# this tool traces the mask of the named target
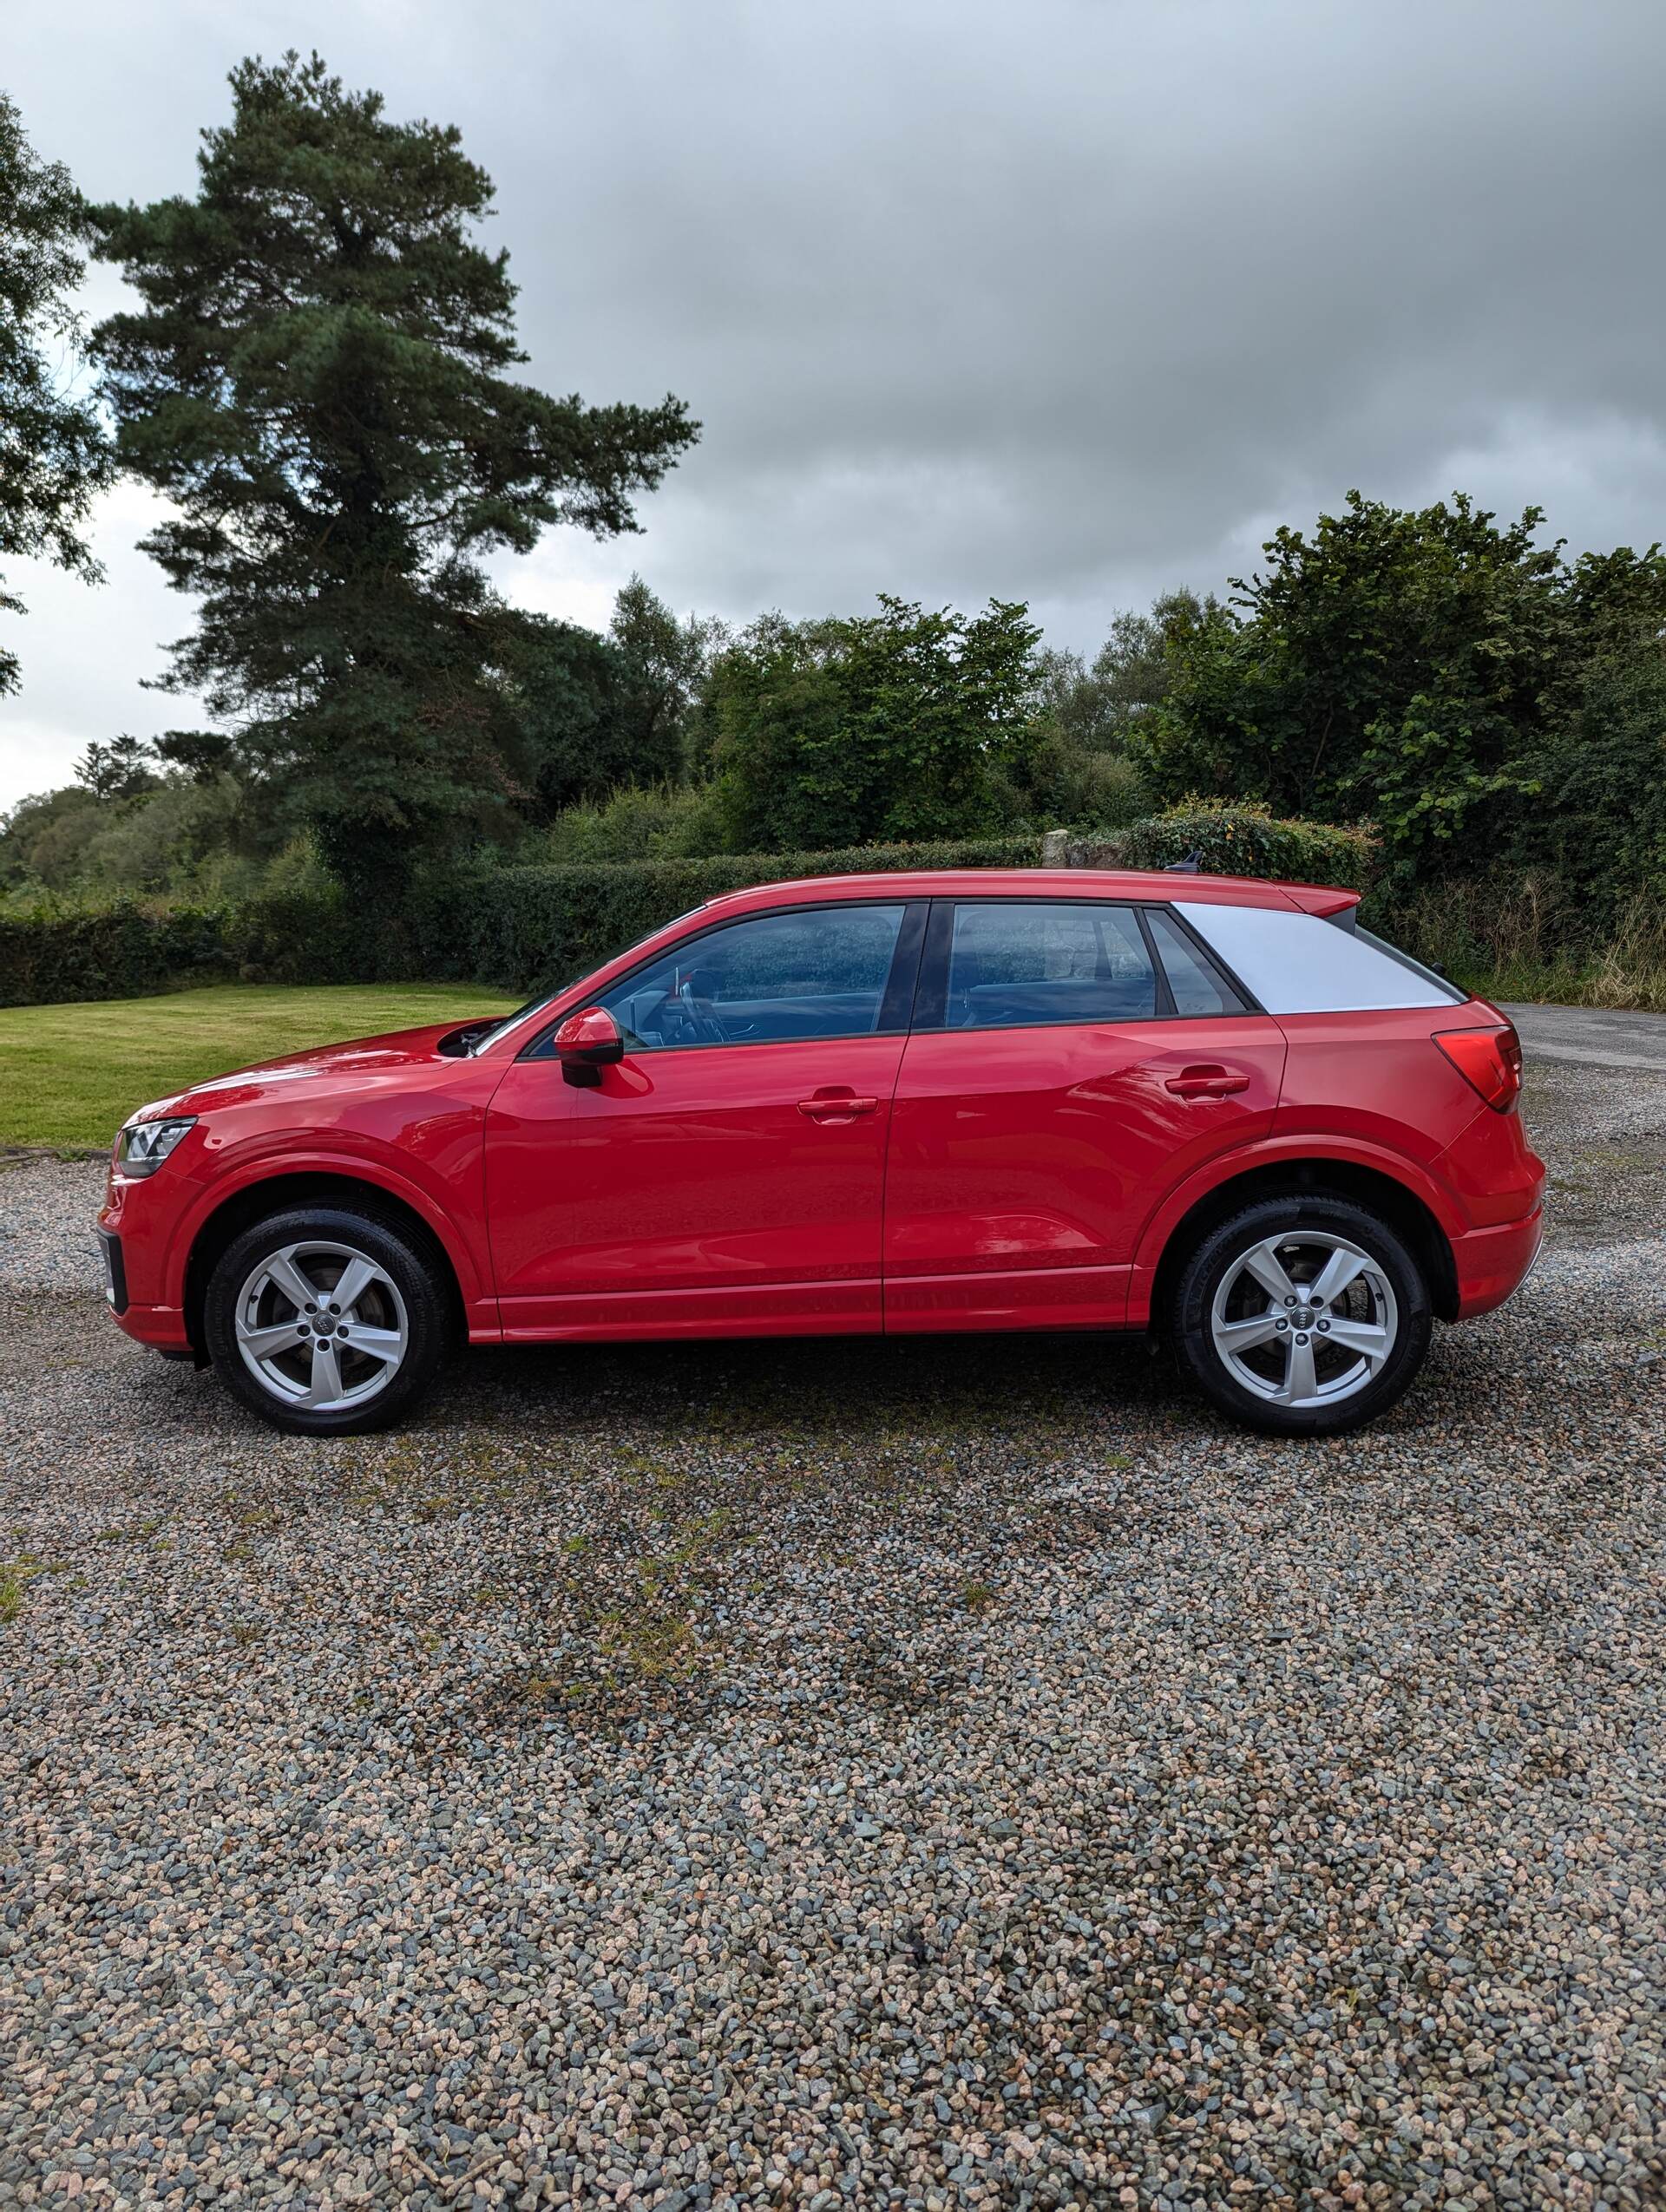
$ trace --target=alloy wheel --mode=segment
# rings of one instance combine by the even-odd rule
[[[291,1243],[264,1256],[250,1273],[239,1293],[234,1310],[235,1338],[243,1362],[265,1390],[290,1406],[318,1412],[342,1411],[361,1405],[383,1391],[399,1372],[409,1345],[409,1323],[403,1298],[385,1268],[364,1253],[344,1242],[321,1240]]]
[[[1392,1357],[1399,1336],[1400,1317],[1392,1286],[1383,1268],[1363,1248],[1332,1233],[1315,1228],[1278,1234],[1256,1242],[1226,1266],[1212,1303],[1210,1333],[1217,1356],[1231,1378],[1249,1391],[1279,1406],[1297,1409],[1332,1404],[1366,1388]]]

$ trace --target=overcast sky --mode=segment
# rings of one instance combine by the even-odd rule
[[[198,129],[229,115],[226,71],[245,53],[316,46],[350,83],[380,87],[394,115],[455,121],[499,187],[494,237],[509,248],[533,380],[598,401],[683,396],[705,425],[701,444],[640,513],[645,533],[601,545],[566,530],[500,573],[525,604],[597,625],[633,567],[682,610],[853,612],[882,589],[935,603],[1026,599],[1053,642],[1092,649],[1114,611],[1181,581],[1218,588],[1279,521],[1305,524],[1352,486],[1405,503],[1464,488],[1505,512],[1534,501],[1577,548],[1666,536],[1666,5],[1637,0],[89,0],[54,10],[13,0],[0,70],[35,144],[100,200],[192,190]],[[99,591],[13,563],[31,612],[5,631],[23,658],[23,691],[0,704],[0,807],[61,780],[89,738],[191,723],[191,704],[141,690],[192,615],[133,546],[153,508],[130,485],[101,510],[97,538],[109,579]],[[100,272],[94,304],[108,308],[120,288]]]

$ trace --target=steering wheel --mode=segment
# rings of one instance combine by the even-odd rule
[[[676,994],[679,1005],[698,1039],[704,1044],[725,1044],[729,1040],[708,999],[696,992],[695,985],[698,971],[692,971],[679,983]]]

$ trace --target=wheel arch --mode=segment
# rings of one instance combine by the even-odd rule
[[[1322,1156],[1269,1160],[1227,1178],[1203,1193],[1167,1231],[1151,1280],[1149,1326],[1161,1328],[1179,1271],[1201,1238],[1248,1204],[1294,1191],[1345,1199],[1378,1214],[1397,1234],[1422,1269],[1434,1313],[1448,1323],[1459,1318],[1459,1292],[1455,1259],[1448,1235],[1429,1205],[1404,1182],[1387,1172],[1355,1161]]]
[[[448,1292],[452,1325],[459,1340],[467,1334],[465,1300],[456,1263],[443,1238],[417,1207],[377,1181],[349,1174],[323,1170],[299,1170],[259,1179],[233,1191],[203,1221],[195,1232],[187,1261],[183,1300],[184,1319],[191,1346],[200,1362],[207,1358],[202,1314],[207,1286],[220,1259],[240,1234],[266,1218],[298,1204],[333,1204],[372,1213],[402,1229],[437,1263]]]

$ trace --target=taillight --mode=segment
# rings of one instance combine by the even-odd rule
[[[1512,1025],[1506,1024],[1499,1029],[1479,1028],[1435,1033],[1433,1040],[1488,1106],[1503,1114],[1514,1105],[1521,1087],[1522,1053],[1519,1039]]]

